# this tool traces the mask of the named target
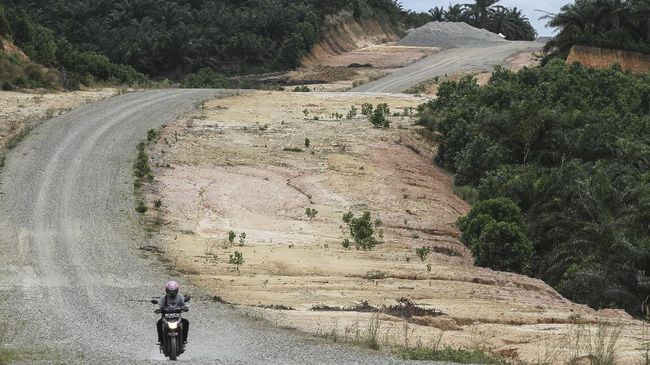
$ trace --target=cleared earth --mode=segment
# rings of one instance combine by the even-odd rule
[[[380,323],[379,337],[382,345],[436,344],[483,350],[515,360],[556,362],[589,353],[599,338],[614,339],[617,331],[621,331],[616,347],[623,364],[642,359],[642,342],[648,338],[648,327],[619,311],[597,311],[569,302],[540,280],[473,267],[470,253],[459,241],[454,221],[468,210],[468,205],[452,193],[450,176],[431,164],[434,151],[408,113],[425,99],[416,96],[354,93],[312,93],[252,92],[233,98],[208,101],[201,111],[182,118],[167,126],[151,150],[155,181],[144,190],[148,205],[160,198],[161,210],[151,209],[142,220],[165,244],[165,257],[191,281],[227,302],[251,306],[246,310],[268,319],[273,323],[336,339],[355,340],[374,320]],[[349,236],[341,217],[349,210],[357,214],[367,209],[383,221],[381,244],[373,251],[345,250],[340,242]],[[364,116],[346,117],[352,105],[359,109],[362,103],[387,103],[400,115],[391,117],[393,124],[390,130],[374,129]],[[381,314],[362,312],[396,305],[397,298],[406,298],[428,312],[403,318],[384,309]],[[244,263],[238,271],[228,260],[235,250],[243,253]],[[231,246],[227,239],[229,230],[247,233],[243,247],[236,238]],[[415,254],[416,247],[429,246],[433,252],[422,262]],[[306,207],[319,211],[313,220],[305,215]],[[356,307],[344,312],[331,307]]]
[[[163,360],[155,345],[155,315],[149,298],[160,295],[165,280],[175,276],[156,258],[156,242],[149,239],[135,220],[132,171],[132,162],[136,144],[146,136],[146,131],[172,121],[193,108],[200,100],[230,93],[204,90],[159,90],[122,95],[99,103],[84,106],[48,121],[37,128],[10,152],[0,176],[0,311],[5,314],[0,324],[0,360],[4,361],[6,353],[26,357],[27,362],[143,363]],[[298,364],[311,363],[403,363],[376,352],[332,343],[273,326],[251,314],[247,316],[217,302],[179,277],[185,293],[196,294],[188,317],[193,323],[188,352],[181,358],[195,363]]]

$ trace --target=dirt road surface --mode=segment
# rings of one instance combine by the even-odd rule
[[[501,64],[509,57],[524,50],[541,48],[543,44],[536,42],[529,42],[519,41],[517,42],[509,42],[502,45],[479,48],[458,48],[445,50],[406,67],[399,69],[390,75],[355,88],[350,91],[359,92],[371,92],[400,93],[419,83],[438,76],[442,77],[463,71],[491,70],[493,66]]]
[[[154,324],[157,318],[148,299],[161,293],[161,287],[169,275],[164,265],[138,248],[152,244],[137,224],[134,209],[131,165],[136,145],[148,129],[170,122],[189,110],[200,100],[217,96],[217,91],[166,90],[126,94],[95,104],[90,104],[58,117],[36,129],[7,156],[7,162],[0,177],[0,310],[4,314],[0,324],[7,334],[0,345],[12,348],[36,348],[44,360],[99,363],[110,359],[118,363],[156,362],[164,360],[156,348]],[[192,322],[189,351],[180,359],[197,363],[356,363],[399,363],[376,352],[326,342],[295,332],[272,327],[265,322],[246,317],[228,306],[212,302],[198,290],[181,283],[187,292],[196,294],[192,310],[187,316]]]

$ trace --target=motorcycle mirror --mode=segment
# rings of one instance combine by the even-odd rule
[[[151,302],[153,304],[158,304],[158,300],[154,299],[152,299]]]

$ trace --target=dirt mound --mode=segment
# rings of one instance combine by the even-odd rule
[[[31,62],[28,56],[21,50],[8,40],[0,37],[0,51],[1,51],[8,55],[14,55],[18,57],[22,61],[27,63]]]
[[[498,35],[483,29],[476,28],[462,22],[430,22],[419,28],[410,31],[408,35],[397,43],[398,45],[411,46],[451,48],[482,47],[491,46],[497,43],[507,42]]]
[[[567,59],[567,64],[580,63],[586,67],[597,68],[608,68],[617,63],[625,70],[641,74],[650,72],[650,55],[645,54],[612,49],[607,49],[594,47],[574,46],[571,50]]]

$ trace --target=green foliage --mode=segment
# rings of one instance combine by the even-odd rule
[[[347,115],[347,119],[352,119],[356,117],[358,113],[358,109],[353,105],[349,111]]]
[[[420,360],[437,361],[450,362],[464,364],[481,364],[502,365],[506,365],[507,362],[493,357],[481,351],[476,350],[472,351],[457,349],[453,349],[448,347],[443,349],[420,347],[405,349],[401,354],[403,359],[408,360]]]
[[[228,233],[228,241],[230,245],[232,245],[234,244],[234,240],[236,237],[237,236],[235,232],[231,230]]]
[[[228,88],[228,82],[224,75],[214,71],[213,69],[206,67],[193,74],[187,75],[182,82],[181,86],[185,88]]]
[[[374,127],[379,128],[390,128],[390,120],[387,118],[390,114],[390,109],[386,103],[381,103],[376,106],[373,111],[371,105],[368,111],[372,110],[369,117],[369,121],[373,124]]]
[[[525,225],[521,210],[510,198],[500,197],[501,198],[490,199],[481,201],[475,204],[467,215],[459,218],[457,224],[462,233],[461,240],[465,245],[473,249],[484,230],[489,224],[497,222],[505,222],[513,224],[518,227],[521,231],[525,231]]]
[[[492,221],[482,228],[482,232],[479,238],[475,242],[472,248],[475,258],[475,265],[483,267],[488,267],[496,270],[523,273],[527,273],[532,259],[534,249],[531,243],[518,225],[508,222],[502,222]]]
[[[136,206],[135,208],[136,212],[143,214],[147,212],[148,208],[143,200],[139,200],[136,202]]]
[[[51,29],[33,21],[23,9],[14,8],[15,4],[6,9],[12,39],[33,61],[51,68],[60,68],[63,86],[67,88],[78,88],[79,82],[88,85],[93,81],[98,81],[127,84],[143,83],[147,81],[144,75],[135,71],[132,67],[113,63],[106,57],[97,53],[89,51],[81,51]]]
[[[154,201],[154,207],[158,209],[161,208],[162,204],[162,201],[159,199],[158,199]]]
[[[416,248],[416,253],[422,262],[424,262],[426,258],[429,254],[431,252],[431,248],[426,246],[423,246],[419,248]]]
[[[494,33],[501,33],[509,40],[526,40],[530,41],[535,40],[537,34],[527,17],[517,7],[509,8],[499,5],[499,0],[476,0],[472,3],[468,4],[450,4],[446,10],[443,6],[433,8],[429,12],[432,21],[463,22],[478,28],[485,29]]]
[[[158,136],[158,132],[154,129],[151,129],[147,131],[147,141],[150,142],[154,141]]]
[[[305,138],[305,140],[304,144],[307,149],[308,147],[309,149],[310,145],[311,142],[309,138]]]
[[[244,262],[244,258],[242,253],[236,250],[233,254],[229,255],[229,264],[230,264],[235,266],[237,271],[239,271],[240,267]]]
[[[372,104],[365,102],[367,103],[363,103],[361,107],[361,111],[362,115],[369,117],[372,115],[374,107]]]
[[[525,68],[518,72],[496,68],[488,85],[480,86],[471,77],[441,84],[438,98],[420,107],[421,123],[430,129],[438,144],[436,163],[458,173],[456,182],[477,189],[479,201],[468,216],[459,221],[464,243],[474,251],[490,256],[504,248],[490,246],[490,241],[506,238],[517,244],[509,248],[520,253],[523,261],[527,256],[525,242],[514,227],[498,223],[511,223],[533,243],[534,250],[529,273],[548,282],[568,298],[597,308],[608,307],[623,308],[634,315],[640,315],[640,305],[650,294],[647,269],[650,265],[650,184],[650,76],[625,73],[619,69],[595,70],[554,60],[542,67]],[[526,265],[501,264],[489,266],[518,270]],[[482,238],[490,224],[490,234]]]
[[[548,26],[559,29],[558,34],[549,42],[545,46],[545,51],[549,53],[545,60],[558,56],[566,58],[571,48],[575,45],[593,46],[639,52],[650,54],[650,25],[648,25],[648,14],[650,14],[650,3],[646,0],[576,0],[575,3],[571,3],[562,7],[559,13],[547,16]]]
[[[12,90],[20,88],[44,88],[51,89],[60,87],[60,82],[58,73],[52,70],[48,70],[39,65],[31,63],[24,63],[16,57],[4,53],[0,50],[0,87],[4,90]]]
[[[349,212],[343,215],[343,222],[347,224],[351,236],[354,240],[356,249],[371,250],[379,243],[374,236],[375,228],[381,225],[381,221],[377,219],[373,225],[370,212],[366,210],[361,217],[355,217],[353,213]],[[347,239],[343,241],[343,247],[348,248],[350,243]]]
[[[311,90],[308,86],[302,85],[301,86],[297,86],[292,90],[295,92],[311,92]]]
[[[305,213],[310,219],[311,220],[316,217],[316,216],[318,213],[319,212],[315,209],[310,208],[306,208],[305,211]]]
[[[242,232],[239,236],[239,242],[240,246],[244,246],[245,244],[246,238],[247,236],[245,232]]]
[[[350,248],[351,243],[349,239],[344,239],[341,244],[343,248],[348,249]]]
[[[149,163],[149,157],[146,151],[146,143],[142,142],[138,144],[137,149],[138,152],[134,164],[134,173],[137,178],[143,178],[152,172]]]
[[[392,0],[325,1],[311,0],[225,1],[199,0],[120,0],[111,1],[79,0],[72,3],[67,0],[23,0],[9,1],[7,17],[14,33],[24,34],[25,28],[13,24],[18,17],[35,19],[35,24],[51,29],[51,37],[30,37],[32,41],[41,40],[45,43],[31,49],[29,42],[19,44],[36,52],[46,51],[49,40],[67,40],[77,47],[79,53],[92,52],[106,56],[112,63],[127,64],[148,75],[181,80],[183,76],[208,67],[218,73],[227,75],[286,69],[296,67],[302,58],[320,38],[327,16],[345,11],[364,17],[376,17],[394,28],[403,10]],[[32,26],[29,30],[32,35],[42,31]],[[196,85],[191,79],[187,83]]]

